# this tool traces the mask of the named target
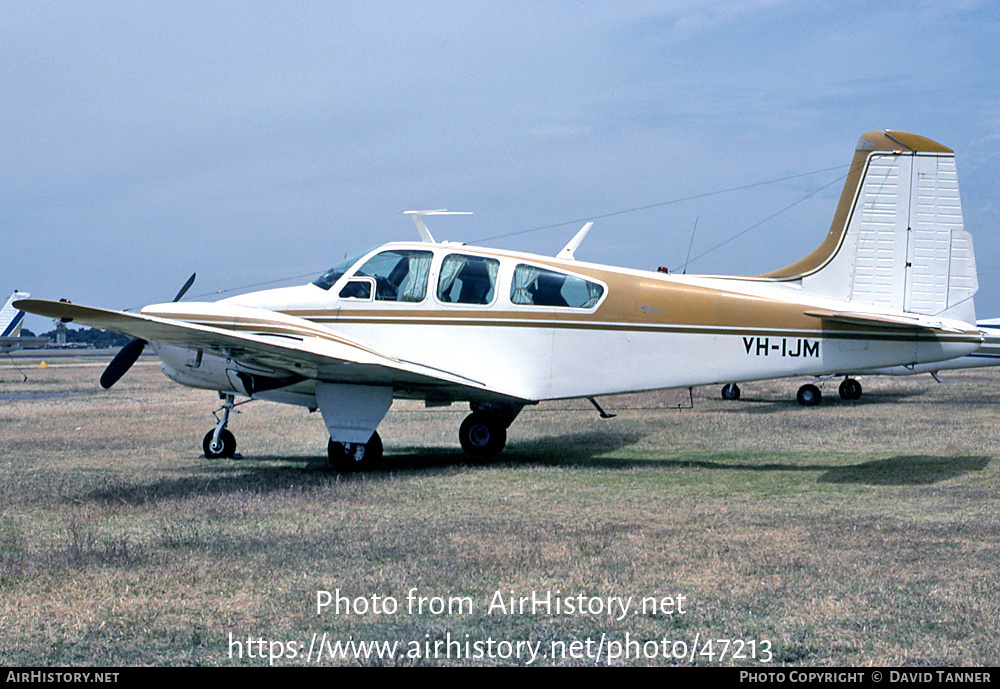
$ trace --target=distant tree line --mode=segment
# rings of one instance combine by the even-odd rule
[[[125,345],[130,338],[126,336],[93,328],[85,328],[77,329],[66,327],[66,343],[84,343],[91,344],[96,348],[119,348]],[[46,337],[55,342],[57,337],[57,331],[54,329],[39,336]],[[29,330],[22,328],[22,336],[31,337],[38,337]]]

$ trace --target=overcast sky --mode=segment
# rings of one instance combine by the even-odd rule
[[[1000,5],[984,1],[907,2],[510,2],[28,2],[8,0],[0,5],[0,220],[2,289],[97,306],[127,308],[171,299],[191,272],[199,273],[191,297],[251,285],[304,283],[347,255],[387,241],[417,238],[407,209],[447,208],[476,214],[427,220],[437,239],[470,241],[581,220],[491,241],[489,245],[554,255],[587,218],[650,205],[654,208],[599,219],[576,256],[583,260],[653,269],[683,265],[693,238],[691,273],[753,274],[783,267],[812,250],[825,237],[855,144],[868,129],[898,129],[922,134],[956,150],[966,227],[974,237],[981,287],[976,306],[980,317],[1000,316]],[[788,181],[666,205],[667,201],[793,176]],[[47,331],[52,324],[36,318],[27,327]],[[721,249],[701,254],[744,231]]]

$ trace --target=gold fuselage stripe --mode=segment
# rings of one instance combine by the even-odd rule
[[[859,326],[855,329],[841,326],[835,330],[823,328],[776,328],[756,326],[719,326],[672,324],[651,324],[604,322],[589,320],[552,320],[541,317],[531,318],[448,318],[437,316],[420,317],[408,314],[404,316],[332,316],[310,319],[317,324],[408,326],[497,327],[514,328],[548,328],[566,330],[587,330],[611,332],[662,333],[728,336],[778,336],[826,339],[859,340],[871,339],[897,341],[935,340],[953,342],[976,342],[978,335],[930,330],[925,331]],[[317,337],[356,346],[356,343],[322,327],[315,329],[301,329],[289,324],[266,320],[241,319],[239,323],[233,323],[231,318],[201,317],[187,321],[195,324],[254,334],[299,337]]]

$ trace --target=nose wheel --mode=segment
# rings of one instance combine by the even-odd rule
[[[227,427],[230,413],[236,409],[235,396],[231,394],[220,394],[223,400],[223,405],[212,413],[216,420],[216,427],[205,435],[203,442],[204,455],[208,459],[228,458],[226,459],[236,458],[236,442],[235,437]],[[218,412],[222,412],[221,419]]]
[[[217,441],[215,437],[217,431],[211,430],[205,436],[203,442],[203,448],[205,457],[209,459],[226,458],[232,458],[235,456],[236,444],[236,440],[232,432],[224,427],[219,433]]]

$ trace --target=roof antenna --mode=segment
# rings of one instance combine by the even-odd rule
[[[570,260],[575,260],[574,253],[593,225],[593,220],[585,224],[562,250],[555,257]]]
[[[423,242],[432,243],[437,243],[421,217],[429,215],[471,215],[471,212],[450,212],[445,209],[439,210],[430,210],[418,211],[412,210],[403,212],[412,218]]]

